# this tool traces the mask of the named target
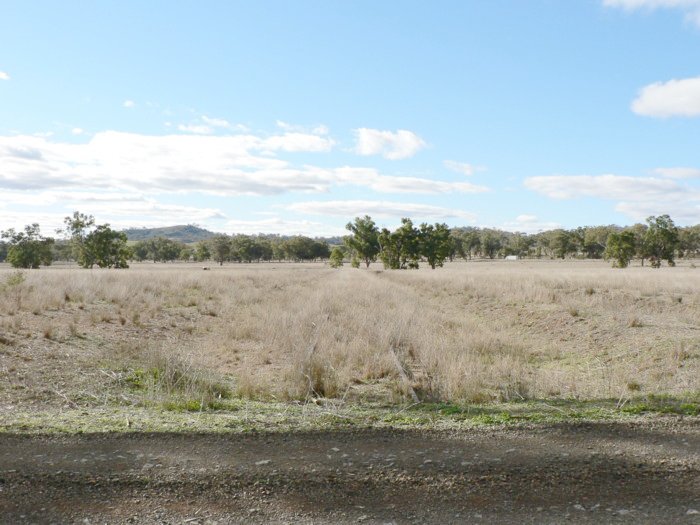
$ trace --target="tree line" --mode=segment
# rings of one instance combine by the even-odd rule
[[[346,226],[349,233],[340,243],[333,246],[325,240],[302,236],[286,237],[275,235],[218,235],[193,245],[161,237],[138,241],[129,245],[125,233],[113,230],[108,224],[96,224],[94,217],[76,212],[64,220],[64,228],[56,232],[63,238],[42,237],[38,223],[30,225],[19,231],[12,229],[0,232],[0,260],[20,268],[37,268],[57,260],[74,261],[84,268],[127,268],[129,261],[169,262],[174,261],[213,261],[221,265],[225,262],[302,261],[329,260],[332,267],[338,267],[348,260],[354,268],[379,261],[388,269],[414,269],[424,262],[432,268],[443,266],[446,260],[481,258],[494,259],[512,255],[524,258],[585,258],[610,260],[616,267],[627,267],[634,258],[658,268],[664,260],[671,266],[677,257],[697,257],[700,252],[700,225],[678,228],[668,215],[651,216],[645,222],[624,228],[615,225],[559,229],[530,234],[475,227],[450,228],[444,223],[414,225],[411,219],[403,218],[399,227],[392,231],[386,228],[379,228],[370,216],[358,217]]]
[[[84,268],[128,268],[130,261],[172,262],[176,261],[214,261],[222,265],[226,262],[292,261],[298,262],[329,259],[330,247],[327,242],[303,236],[285,238],[278,236],[225,235],[221,234],[192,245],[162,237],[138,241],[129,245],[126,234],[112,229],[109,224],[96,224],[94,217],[76,212],[64,220],[65,227],[56,232],[64,238],[55,239],[41,235],[39,223],[28,225],[22,230],[9,229],[0,233],[0,262],[6,261],[16,268],[38,268],[42,265],[49,265],[55,261],[74,261]]]
[[[658,269],[663,261],[673,267],[676,257],[697,257],[700,252],[700,225],[678,228],[669,215],[649,216],[645,222],[624,228],[615,225],[558,229],[531,234],[487,228],[466,227],[449,229],[445,224],[422,224],[417,228],[409,218],[402,219],[401,226],[392,232],[384,228],[380,230],[370,216],[358,217],[345,227],[351,232],[345,239],[343,252],[356,267],[363,263],[368,266],[379,259],[387,269],[405,269],[418,268],[419,262],[424,261],[433,268],[442,266],[445,260],[481,258],[493,259],[514,256],[522,258],[583,258],[611,260],[615,267],[625,268],[636,258]]]

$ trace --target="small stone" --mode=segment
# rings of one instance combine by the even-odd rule
[[[255,465],[258,466],[266,465],[270,463],[272,461],[269,459],[264,459],[266,460],[261,460],[256,462]]]
[[[685,513],[688,515],[695,515],[700,514],[700,511],[690,508],[692,509],[687,509],[689,510]]]
[[[586,510],[584,506],[580,504],[577,504],[573,505],[573,508],[580,511],[584,511]]]

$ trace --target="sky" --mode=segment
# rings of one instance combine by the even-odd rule
[[[700,0],[502,0],[380,1],[373,0],[139,1],[68,1],[0,0],[0,230],[38,222],[47,236],[62,225],[63,218],[77,209],[117,228],[196,224],[217,232],[324,236],[341,235],[353,217],[370,214],[380,226],[394,228],[402,217],[457,226],[493,227],[530,233],[560,227],[643,222],[647,216],[668,213],[680,225],[700,224]]]

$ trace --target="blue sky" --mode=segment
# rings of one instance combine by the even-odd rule
[[[362,1],[148,2],[124,1],[4,1],[0,21],[0,230],[38,221],[49,234],[75,209],[118,227],[194,223],[222,232],[330,235],[344,233],[344,224],[357,215],[371,214],[381,226],[394,227],[402,218],[532,232],[556,227],[637,222],[652,214],[668,213],[680,224],[700,224],[700,0]]]

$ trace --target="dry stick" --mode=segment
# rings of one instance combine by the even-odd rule
[[[390,352],[393,357],[395,365],[398,371],[403,382],[407,387],[414,403],[421,403],[415,391],[412,386],[403,366],[400,361],[394,347],[390,345]]]

